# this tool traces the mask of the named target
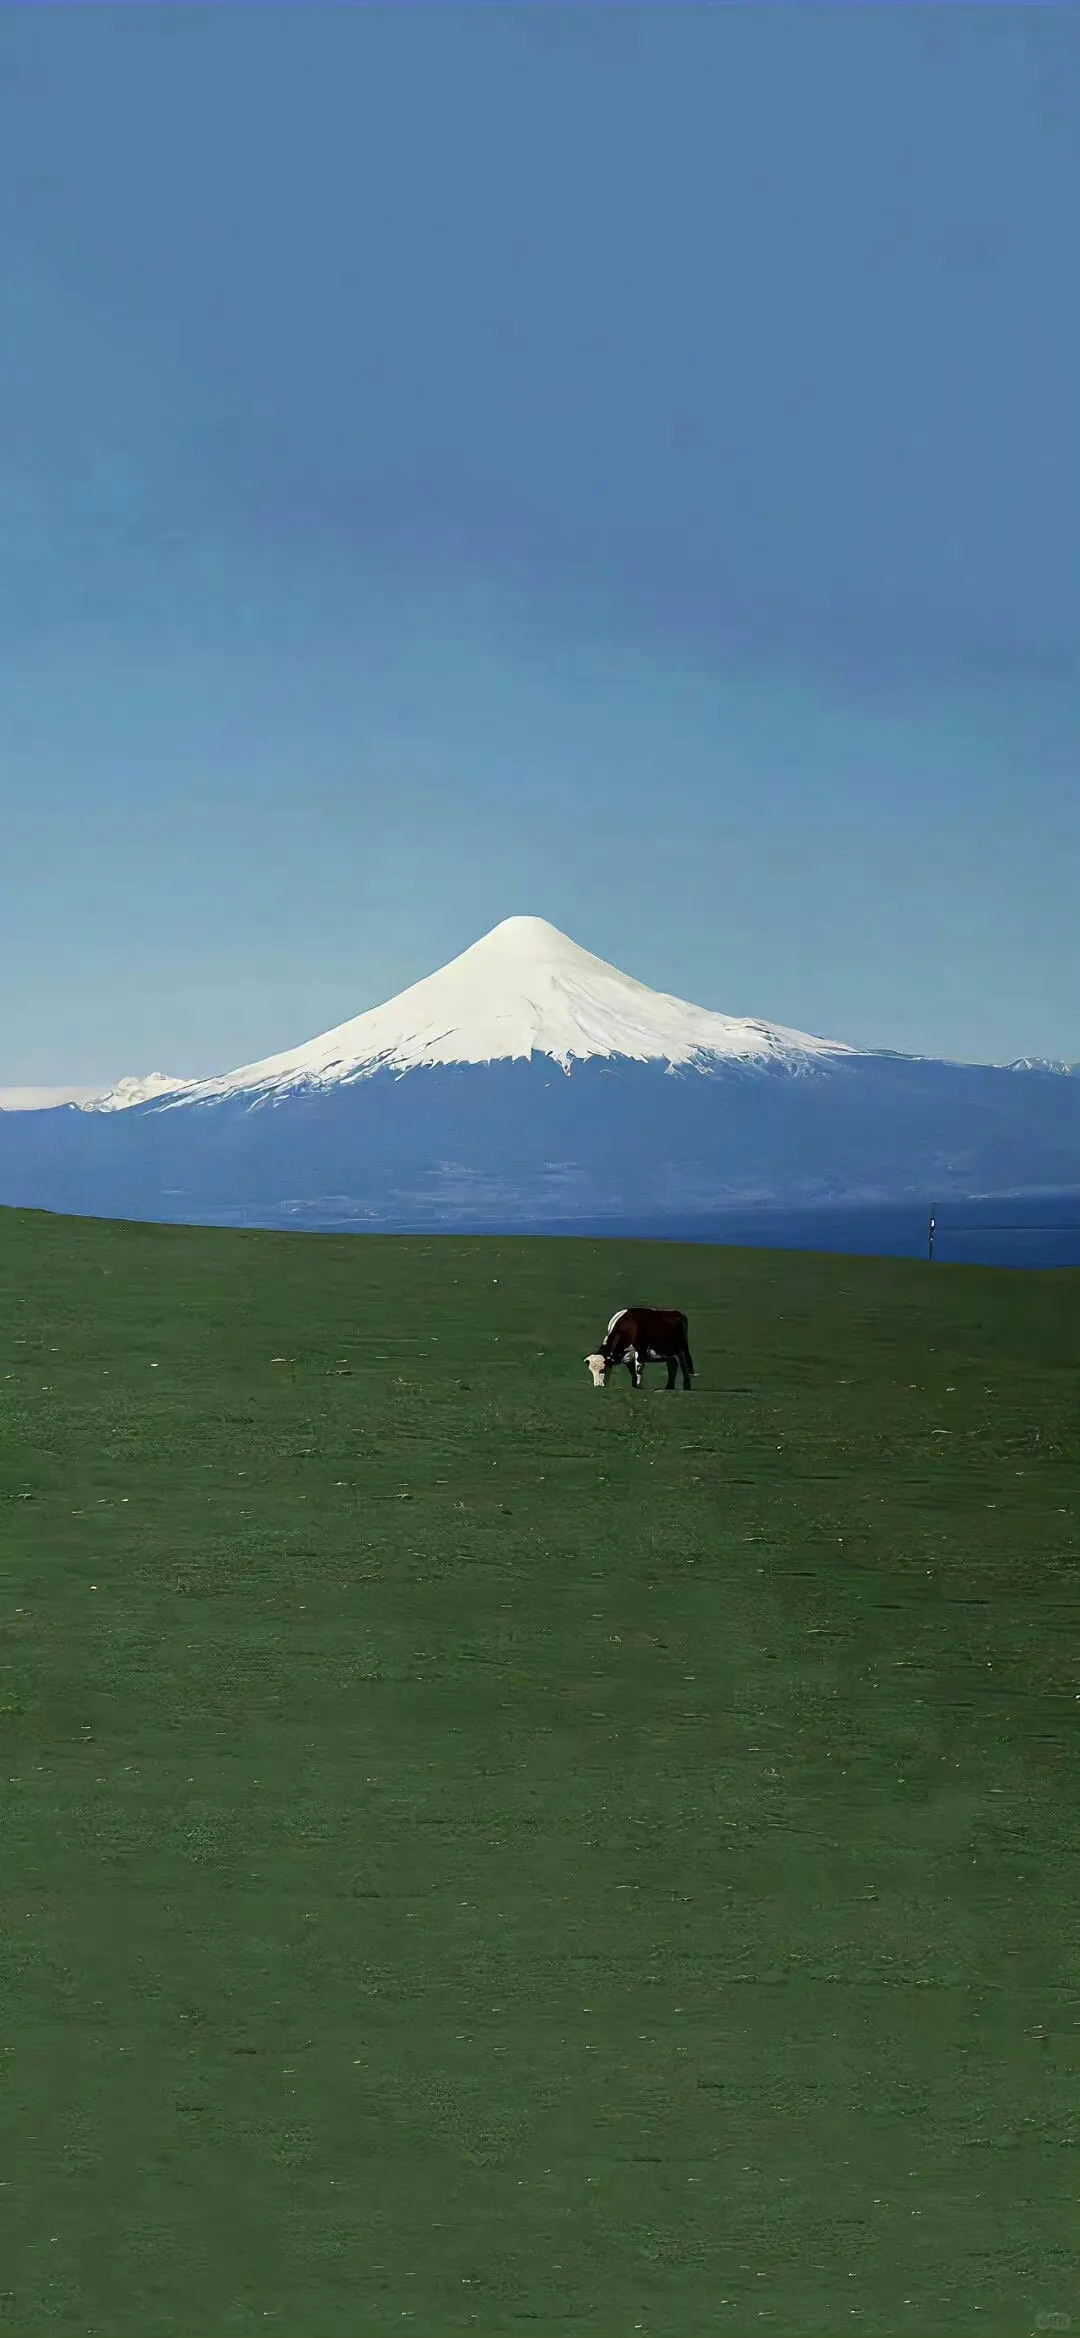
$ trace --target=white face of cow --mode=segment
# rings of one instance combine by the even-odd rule
[[[603,1387],[606,1377],[606,1360],[602,1354],[597,1353],[586,1356],[584,1360],[591,1374],[594,1387]]]

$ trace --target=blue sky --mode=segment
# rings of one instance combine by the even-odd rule
[[[1075,293],[1080,192],[1080,11],[1060,6],[887,6],[53,6],[6,9],[0,48],[0,1085],[217,1070],[302,1040],[417,979],[511,912],[543,914],[638,977],[703,1003],[866,1043],[999,1060],[1027,1051],[1080,1058],[1080,328]]]

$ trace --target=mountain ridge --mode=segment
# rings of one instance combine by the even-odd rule
[[[509,917],[441,968],[379,1005],[300,1046],[240,1067],[231,1073],[192,1083],[162,1103],[168,1109],[244,1093],[267,1095],[353,1082],[385,1068],[403,1073],[444,1064],[519,1061],[546,1055],[563,1070],[598,1056],[690,1066],[698,1060],[799,1061],[855,1052],[841,1044],[752,1018],[731,1017],[649,988],[593,954],[541,918]]]
[[[581,946],[544,919],[518,915],[504,920],[445,965],[382,1002],[306,1041],[222,1073],[186,1077],[157,1071],[123,1077],[102,1090],[84,1085],[0,1088],[0,1112],[50,1111],[66,1105],[87,1113],[120,1113],[147,1106],[165,1110],[245,1095],[253,1102],[369,1079],[384,1068],[400,1073],[444,1064],[525,1061],[546,1056],[566,1072],[596,1056],[700,1070],[724,1064],[779,1064],[796,1073],[854,1057],[917,1062],[942,1061],[901,1050],[859,1048],[754,1017],[728,1015],[645,985]],[[1027,1055],[997,1067],[1019,1073],[1067,1077],[1080,1068],[1061,1059]]]
[[[702,1224],[744,1206],[928,1199],[1080,1186],[1080,1081],[1045,1069],[974,1066],[848,1047],[768,1024],[723,1016],[637,984],[539,920],[507,920],[440,972],[319,1039],[216,1079],[169,1086],[165,1073],[119,1083],[93,1106],[0,1114],[0,1202],[88,1215],[174,1222],[353,1230],[564,1231],[609,1222],[649,1239],[691,1212]]]

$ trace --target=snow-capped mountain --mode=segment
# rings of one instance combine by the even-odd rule
[[[1033,1069],[965,1065],[863,1051],[752,1019],[729,1017],[648,988],[536,918],[510,918],[438,972],[317,1039],[212,1079],[176,1081],[158,1073],[59,1109],[0,1112],[0,1203],[134,1219],[339,1229],[668,1233],[693,1221],[699,1239],[738,1206],[800,1207],[825,1201],[908,1202],[1047,1189],[1080,1193],[1080,1081]]]
[[[52,1110],[62,1106],[75,1106],[85,1111],[106,1112],[126,1110],[143,1103],[194,1085],[192,1081],[156,1072],[145,1075],[128,1075],[104,1092],[83,1086],[43,1088],[25,1087],[0,1088],[0,1111],[40,1112]]]
[[[92,1098],[83,1108],[99,1112],[115,1112],[129,1110],[139,1105],[188,1090],[196,1086],[196,1082],[157,1072],[142,1076],[132,1075],[124,1077],[110,1089]]]
[[[520,916],[505,920],[448,964],[395,997],[299,1047],[248,1065],[219,1078],[188,1084],[173,1103],[205,1102],[244,1094],[255,1100],[354,1082],[387,1068],[399,1073],[442,1065],[520,1061],[546,1055],[567,1072],[572,1062],[598,1057],[682,1065],[721,1060],[798,1063],[853,1051],[840,1045],[756,1020],[733,1018],[652,990],[581,947],[543,919]]]

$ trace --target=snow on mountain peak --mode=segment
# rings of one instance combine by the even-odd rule
[[[192,1083],[162,1104],[166,1108],[243,1093],[267,1097],[352,1082],[386,1068],[401,1072],[423,1067],[548,1056],[568,1072],[572,1061],[599,1056],[687,1065],[712,1059],[795,1062],[854,1052],[840,1045],[766,1023],[722,1015],[648,988],[587,951],[542,918],[518,916],[503,921],[445,966],[384,1003],[298,1047],[248,1065],[224,1077]]]
[[[144,1075],[129,1075],[122,1078],[110,1089],[94,1096],[85,1103],[84,1109],[99,1112],[109,1112],[129,1109],[139,1104],[184,1091],[194,1086],[196,1082],[157,1072]]]
[[[104,1091],[85,1086],[0,1088],[0,1111],[44,1112],[72,1104],[87,1112],[116,1112],[181,1090],[195,1083],[158,1072],[143,1076],[128,1075]]]

